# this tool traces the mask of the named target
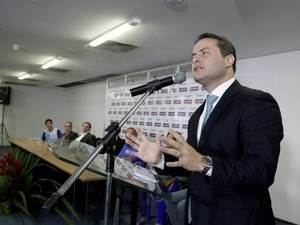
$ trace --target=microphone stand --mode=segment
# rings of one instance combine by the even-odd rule
[[[49,212],[52,210],[55,205],[62,197],[65,193],[78,178],[93,161],[97,156],[99,154],[104,154],[107,147],[110,147],[112,142],[115,140],[121,129],[120,129],[143,102],[145,99],[155,91],[157,87],[154,85],[149,87],[145,93],[129,112],[123,117],[119,123],[113,122],[108,126],[106,130],[108,132],[101,140],[100,144],[96,148],[89,156],[84,163],[80,165],[77,169],[68,179],[58,190],[58,191],[52,194],[52,195],[42,207],[42,210]],[[110,212],[111,193],[112,179],[112,175],[114,171],[114,158],[110,150],[107,155],[107,159],[106,172],[107,172],[106,187],[105,208],[104,225],[108,225]]]

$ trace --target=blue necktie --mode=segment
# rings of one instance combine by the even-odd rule
[[[214,95],[208,95],[206,101],[206,110],[204,118],[202,125],[202,129],[205,124],[207,120],[211,113],[213,104],[218,98],[218,96]]]
[[[207,120],[211,113],[213,107],[213,103],[218,99],[218,96],[214,95],[208,95],[206,99],[206,110],[202,125],[202,130],[204,126],[207,121]],[[190,223],[192,221],[191,208],[191,196],[189,196],[188,207],[188,222]]]

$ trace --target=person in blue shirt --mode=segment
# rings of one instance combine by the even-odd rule
[[[47,128],[47,129],[44,130],[42,134],[41,138],[43,141],[47,141],[51,139],[57,139],[62,137],[62,133],[61,132],[58,128],[54,128],[53,126],[53,122],[52,119],[47,119],[45,120],[45,124]]]
[[[126,153],[126,150],[134,151],[138,151],[136,149],[129,145],[130,144],[125,143],[120,152],[118,155],[118,157],[126,160],[132,163],[138,164],[139,165],[143,167],[145,166],[145,162],[143,161],[139,158],[130,154]],[[136,128],[130,127],[126,129],[125,134],[129,133],[137,137],[137,133],[135,129]]]
[[[146,163],[139,158],[130,154],[126,153],[126,150],[134,151],[136,152],[137,150],[131,146],[129,144],[125,143],[122,148],[118,155],[118,157],[140,166],[145,167],[146,165]],[[141,218],[138,224],[143,224],[147,221],[148,209],[148,198],[149,196],[147,192],[143,191],[141,193]],[[128,127],[125,131],[125,136],[130,133],[130,134],[135,136],[136,137],[137,137],[137,133],[134,127]]]

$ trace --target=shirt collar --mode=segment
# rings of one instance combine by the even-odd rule
[[[213,92],[211,94],[215,95],[219,97],[218,99],[220,99],[224,93],[230,86],[235,80],[234,76],[233,78],[230,79],[226,81],[213,90]]]

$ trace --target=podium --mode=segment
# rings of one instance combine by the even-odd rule
[[[159,196],[165,199],[171,199],[171,194],[167,192],[162,192],[160,188],[160,184],[158,179],[154,176],[150,173],[147,169],[135,164],[129,162],[123,159],[113,156],[115,161],[114,166],[114,171],[112,175],[113,181],[117,182],[122,186],[126,186],[131,187],[136,190],[142,190],[153,194],[154,195]],[[90,155],[96,148],[81,142],[66,140],[57,139],[53,139],[48,142],[48,148],[54,156],[61,160],[76,166],[79,166],[87,160]],[[87,170],[102,176],[106,177],[107,175],[106,169],[107,161],[107,153],[99,154],[87,168]],[[131,221],[131,224],[136,224],[136,220],[136,215],[132,215],[130,219],[135,221]],[[115,209],[119,209],[119,199],[117,199]],[[136,213],[137,209],[133,209],[131,213]],[[132,202],[134,206],[137,206],[137,202]],[[118,216],[118,212],[115,212],[115,217]],[[143,178],[139,175],[147,176]],[[153,176],[155,179],[153,181]],[[136,201],[139,199],[134,199]]]

